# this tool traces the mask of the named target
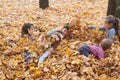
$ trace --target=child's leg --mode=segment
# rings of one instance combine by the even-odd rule
[[[86,56],[86,57],[90,56],[88,55],[91,54],[90,47],[89,49],[88,45],[84,44],[85,45],[80,46],[80,48],[78,49],[81,55],[82,54]]]
[[[89,56],[89,52],[85,51],[80,51],[79,50],[80,54],[82,54],[87,57]]]

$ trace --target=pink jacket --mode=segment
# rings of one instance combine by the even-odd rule
[[[101,46],[93,45],[89,45],[89,47],[93,55],[95,55],[100,61],[103,57],[104,59],[104,52]]]

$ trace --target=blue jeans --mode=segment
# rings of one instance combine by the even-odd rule
[[[82,44],[84,45],[80,46],[78,50],[79,50],[79,53],[85,55],[86,57],[90,56],[88,55],[91,54],[91,51],[88,45],[86,44]]]

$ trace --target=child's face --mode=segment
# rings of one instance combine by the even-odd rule
[[[68,30],[65,28],[63,28],[62,31],[63,34],[68,34]]]
[[[112,23],[108,23],[106,20],[104,24],[105,28],[107,28],[108,29],[112,27],[113,26]]]
[[[29,30],[28,30],[31,35],[33,34],[34,30],[34,26],[31,26]]]

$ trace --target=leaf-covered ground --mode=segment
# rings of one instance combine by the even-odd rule
[[[77,49],[80,44],[86,43],[90,44],[95,43],[99,43],[100,41],[100,37],[105,37],[103,32],[101,32],[97,30],[90,30],[86,29],[87,25],[97,25],[95,26],[103,25],[105,14],[106,16],[107,4],[107,0],[54,0],[50,0],[50,7],[44,10],[39,9],[38,0],[0,0],[0,79],[3,80],[119,80],[120,78],[120,44],[119,42],[115,42],[110,50],[109,50],[105,52],[106,58],[101,61],[99,61],[95,58],[93,56],[89,56],[88,58],[82,55],[78,55],[78,53]],[[25,38],[21,38],[21,28],[24,22],[30,22],[34,23],[36,28],[40,31],[35,34],[42,33],[44,33],[49,30],[57,27],[61,27],[65,24],[63,23],[69,22],[72,24],[72,28],[74,35],[74,39],[70,40],[63,40],[55,51],[53,51],[53,54],[48,57],[40,66],[41,67],[37,67],[38,59],[39,55],[43,54],[42,53],[42,46],[40,45],[45,44],[36,41],[32,41]],[[24,56],[23,58],[24,52],[25,50],[29,50],[32,54],[31,57],[34,60],[28,63],[24,61]],[[36,35],[36,39],[38,38]]]

